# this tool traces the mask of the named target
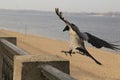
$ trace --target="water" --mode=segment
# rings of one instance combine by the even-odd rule
[[[50,12],[32,11],[24,11],[4,10],[0,10],[0,29],[5,29],[20,32],[27,34],[32,34],[36,35],[45,36],[51,38],[63,40],[67,40],[69,39],[68,34],[69,33],[65,32],[63,33],[62,31],[65,26],[64,22],[62,22],[54,12]],[[72,22],[77,25],[82,32],[87,32],[92,33],[92,34],[97,36],[109,42],[115,42],[116,44],[120,44],[120,42],[117,42],[115,41],[120,41],[120,18],[119,16],[115,17],[107,16],[85,16],[77,14],[66,13],[64,14],[65,18],[71,22]]]

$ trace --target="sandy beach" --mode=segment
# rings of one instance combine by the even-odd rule
[[[85,56],[78,54],[74,54],[72,57],[68,55],[67,57],[64,53],[61,53],[62,50],[67,50],[69,49],[69,45],[68,42],[59,40],[51,39],[44,37],[31,35],[27,35],[17,32],[10,31],[6,30],[0,30],[0,36],[12,36],[17,37],[17,46],[27,51],[31,54],[48,54],[60,56],[70,61],[70,75],[79,80],[120,80],[120,55],[117,53],[106,51],[101,49],[97,49],[93,47],[87,47],[88,51],[99,61],[103,64],[102,66],[98,65],[91,59]]]

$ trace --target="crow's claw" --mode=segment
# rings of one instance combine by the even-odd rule
[[[64,53],[65,53],[66,57],[68,53],[71,57],[72,55],[72,50],[69,51],[60,51]]]
[[[65,53],[66,57],[67,55],[67,51],[62,51],[60,52]]]

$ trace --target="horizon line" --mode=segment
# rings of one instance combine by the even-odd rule
[[[0,10],[5,10],[18,11],[33,11],[40,12],[38,11],[43,12],[53,12],[55,11],[45,10],[33,9],[10,9],[4,8],[0,8]],[[91,12],[87,11],[89,12],[85,11],[79,12],[65,11],[63,11],[61,12],[68,13],[120,13],[120,11],[113,11],[101,12],[89,11]]]

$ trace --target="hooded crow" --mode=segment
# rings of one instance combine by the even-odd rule
[[[76,24],[71,23],[65,19],[64,18],[62,15],[62,11],[61,13],[58,8],[55,8],[55,11],[56,13],[62,21],[64,21],[66,25],[64,29],[62,30],[64,31],[68,31],[69,32],[70,40],[70,50],[68,51],[61,51],[65,53],[65,54],[69,53],[71,55],[74,53],[79,53],[83,55],[85,55],[89,57],[94,60],[97,64],[102,65],[99,61],[98,61],[89,53],[85,47],[84,41],[86,41],[92,45],[97,48],[102,48],[103,47],[108,48],[114,50],[120,50],[120,48],[118,48],[116,47],[120,45],[118,45],[112,44],[107,42],[107,41],[101,39],[87,32],[82,32],[84,33],[80,32],[79,28],[75,25]]]

